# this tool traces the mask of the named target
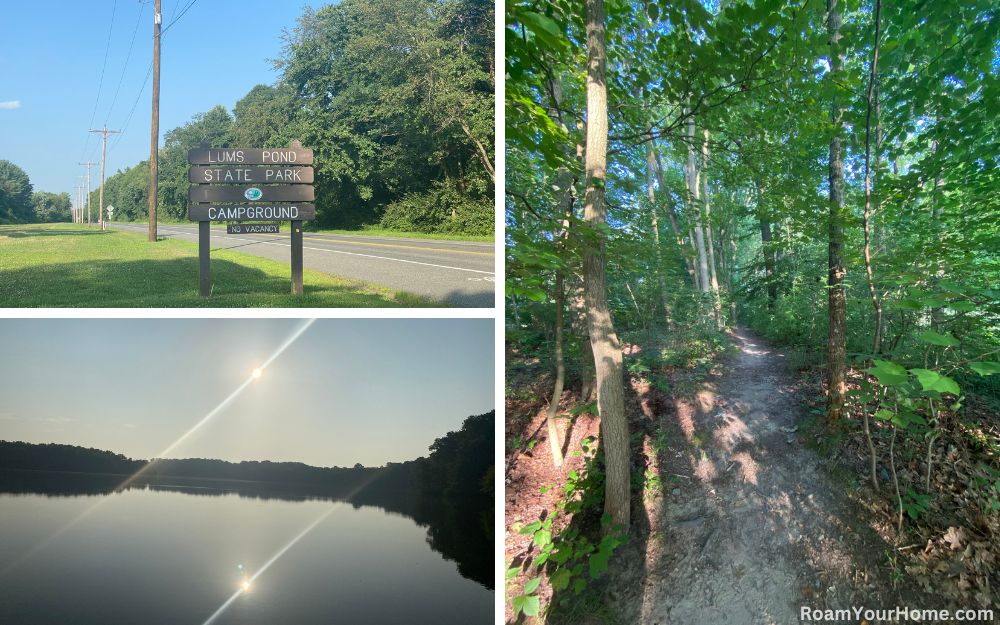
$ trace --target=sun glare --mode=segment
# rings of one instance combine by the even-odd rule
[[[249,586],[249,583],[247,582],[243,582],[242,586],[244,590],[247,590]]]
[[[259,378],[261,375],[261,369],[257,368],[259,369],[254,369],[252,374],[254,378]]]

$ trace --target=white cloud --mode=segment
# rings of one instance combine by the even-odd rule
[[[15,109],[20,107],[20,101],[18,100],[16,101],[12,101],[0,102],[0,109]]]
[[[127,428],[136,428],[140,426],[133,424],[132,424],[124,424],[124,427]]]

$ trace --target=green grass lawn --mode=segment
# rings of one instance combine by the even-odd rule
[[[290,265],[250,255],[213,248],[211,254],[212,295],[208,298],[198,298],[198,255],[196,243],[167,238],[150,245],[145,234],[68,224],[30,224],[26,225],[0,225],[0,307],[412,307],[441,306],[423,298],[307,269],[303,271],[304,295],[291,296]]]
[[[375,227],[370,227],[360,230],[322,229],[311,230],[307,221],[303,232],[310,232],[334,234],[376,236],[426,239],[483,242],[494,242],[495,238],[491,236],[485,236],[450,234],[441,234],[387,230]],[[167,220],[161,219],[156,222],[160,225],[197,225],[189,220]],[[289,222],[281,222],[284,231],[289,227]]]

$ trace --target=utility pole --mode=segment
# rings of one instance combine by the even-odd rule
[[[81,179],[81,184],[79,188],[79,197],[80,199],[79,203],[80,211],[79,213],[80,217],[79,222],[82,226],[83,220],[83,193],[85,176],[78,175],[76,177]]]
[[[86,163],[77,163],[80,165],[84,165],[88,167],[87,174],[87,191],[86,198],[87,214],[88,228],[91,224],[91,213],[90,206],[91,186],[90,173],[92,165],[93,167],[97,163],[90,163],[89,161]],[[102,228],[103,230],[103,222],[101,222]]]
[[[81,196],[82,185],[77,187],[74,187],[75,191],[76,207],[76,223],[82,223]],[[82,176],[77,176],[78,178],[82,178]]]
[[[154,46],[152,100],[150,175],[150,183],[148,221],[148,242],[157,242],[157,219],[156,215],[158,171],[158,136],[159,114],[160,74],[160,40],[162,16],[161,11],[161,0],[155,0],[154,9]]]
[[[101,229],[105,230],[103,196],[105,177],[105,164],[106,142],[107,135],[119,133],[123,131],[108,131],[105,124],[103,130],[95,130],[89,129],[89,132],[92,132],[102,134],[102,150],[101,173],[100,199],[99,199],[101,214]]]

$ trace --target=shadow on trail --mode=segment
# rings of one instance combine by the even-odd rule
[[[652,419],[660,433],[655,471],[661,482],[634,505],[630,543],[616,550],[606,592],[623,623],[657,624],[780,623],[798,622],[801,606],[827,609],[888,605],[897,593],[885,582],[886,552],[895,553],[894,548],[857,517],[850,501],[831,480],[816,453],[806,449],[796,427],[805,417],[785,370],[782,356],[742,329],[733,335],[741,350],[729,373],[708,383],[695,397],[678,400],[670,410],[648,391],[637,397],[641,407],[626,405],[633,431],[643,430],[637,416],[656,406]],[[633,449],[633,464],[646,459]]]

